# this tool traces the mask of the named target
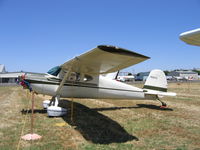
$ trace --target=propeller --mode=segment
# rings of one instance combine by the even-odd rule
[[[20,85],[25,89],[29,89],[30,92],[32,92],[32,88],[30,84],[26,79],[26,74],[22,74],[21,76],[18,76],[18,84]]]

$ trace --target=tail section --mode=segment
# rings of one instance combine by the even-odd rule
[[[158,97],[163,96],[176,96],[176,93],[168,92],[167,91],[167,82],[166,77],[163,71],[156,69],[154,70],[152,70],[149,75],[145,83],[143,88],[146,96],[148,97],[152,97],[154,100],[158,95]]]
[[[167,92],[167,82],[166,77],[163,71],[159,70],[155,69],[157,70],[152,70],[149,75],[145,83],[143,88],[146,89],[154,90],[158,91]]]

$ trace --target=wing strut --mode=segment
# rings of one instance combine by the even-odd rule
[[[60,97],[59,93],[64,84],[67,79],[67,77],[68,79],[72,71],[73,63],[74,65],[74,60],[76,60],[75,58],[72,63],[72,65],[70,65],[70,66],[67,71],[67,72],[64,76],[59,86],[56,91],[56,95],[55,98],[58,104],[58,100]],[[71,122],[74,123],[73,119],[73,115],[74,103],[73,105],[74,101],[73,103],[73,98],[72,96],[71,103]],[[74,82],[72,82],[72,87],[74,84]]]
[[[64,76],[59,86],[56,91],[56,94],[54,95],[58,96],[60,91],[68,77],[69,77],[72,71],[72,67],[73,68],[75,63],[74,62],[79,59],[76,57],[74,58],[76,59],[73,59],[71,64],[68,68],[67,72]]]
[[[66,80],[69,76],[71,73],[72,68],[71,70],[71,68],[73,67],[70,67],[67,72],[64,76],[64,77],[61,82],[59,86],[56,91],[56,96],[60,94],[59,93]]]

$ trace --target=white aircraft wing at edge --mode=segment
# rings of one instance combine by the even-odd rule
[[[61,65],[62,70],[67,70],[70,68],[72,72],[82,73],[90,75],[94,75],[103,74],[114,72],[139,63],[151,58],[122,48],[120,48],[114,46],[100,45],[95,48],[83,54],[68,61]]]
[[[200,28],[193,30],[182,33],[181,33],[179,37],[180,39],[188,44],[198,46],[200,46]]]

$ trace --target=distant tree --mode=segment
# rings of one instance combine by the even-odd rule
[[[198,70],[192,70],[193,72],[197,72],[198,74],[199,75],[200,75],[200,71]]]
[[[169,73],[170,72],[166,70],[165,72],[164,70],[165,75],[167,76]]]
[[[132,76],[132,73],[128,73],[128,76]]]

